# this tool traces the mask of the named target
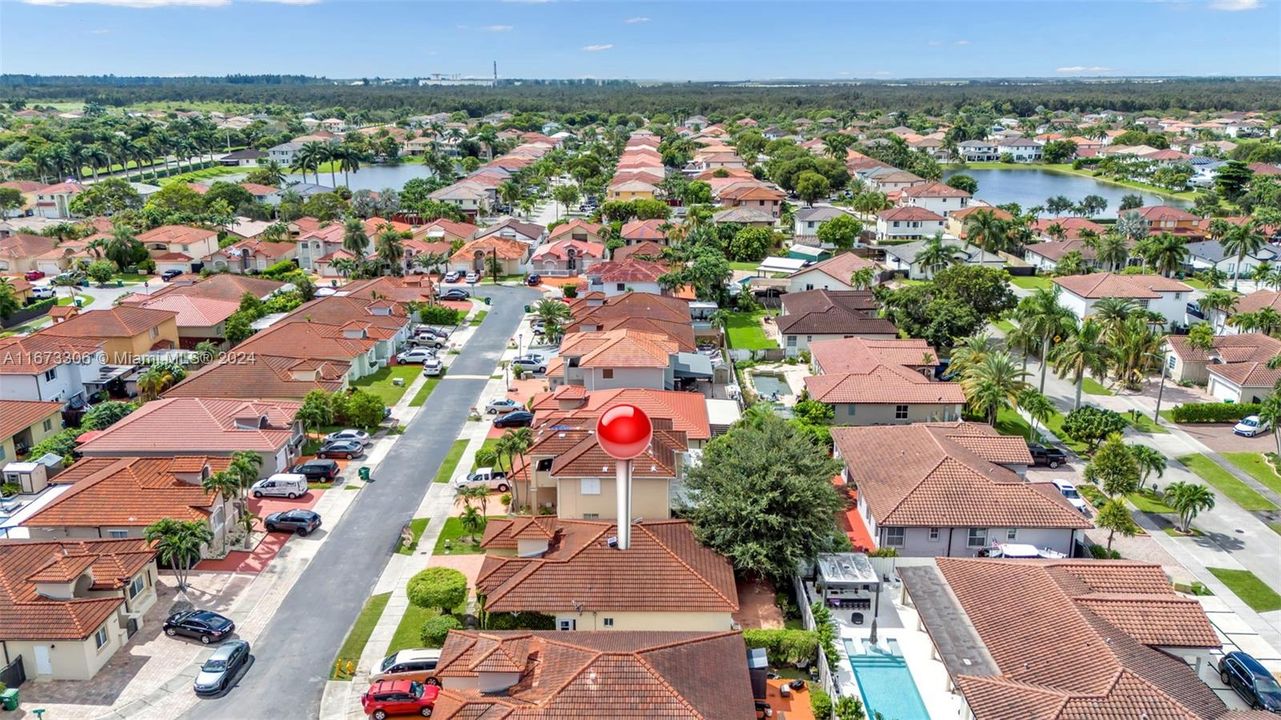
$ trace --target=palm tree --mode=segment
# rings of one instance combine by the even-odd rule
[[[476,508],[468,505],[459,516],[459,521],[463,529],[468,533],[469,539],[472,545],[477,545],[476,535],[483,532],[487,524],[487,518]]]
[[[1007,238],[1008,228],[1006,222],[997,217],[993,211],[981,210],[969,214],[965,219],[963,229],[966,240],[989,252],[1008,250]]]
[[[337,149],[339,165],[344,174],[344,185],[349,187],[348,172],[354,173],[358,172],[360,168],[361,154],[355,148],[348,146],[342,146]]]
[[[961,377],[971,368],[982,363],[991,351],[990,338],[985,334],[981,333],[961,339],[952,350],[948,367],[949,374]]]
[[[223,502],[238,495],[240,486],[238,477],[233,473],[225,470],[211,473],[203,477],[201,483],[202,489],[208,494],[220,498]],[[226,552],[226,532],[222,537],[223,541],[221,551]]]
[[[266,184],[276,186],[284,182],[284,173],[280,165],[275,161],[268,161],[266,164],[259,167],[257,173],[264,175],[264,179],[271,180]]]
[[[1043,424],[1053,417],[1057,410],[1051,400],[1046,396],[1030,387],[1019,396],[1017,404],[1019,408],[1026,412],[1032,419],[1029,441],[1034,441],[1038,436],[1038,426]]]
[[[1206,292],[1196,303],[1211,322],[1216,333],[1222,331],[1225,319],[1234,307],[1237,300],[1237,296],[1225,290],[1212,290]]]
[[[535,308],[535,313],[544,323],[544,333],[550,341],[555,342],[559,340],[564,324],[569,320],[571,315],[568,307],[565,303],[549,299],[542,299]]]
[[[429,273],[435,272],[448,263],[449,255],[445,253],[424,252],[414,256],[413,263],[418,266],[423,268]]]
[[[498,440],[496,447],[497,451],[508,458],[508,469],[514,471],[516,467],[515,460],[519,457],[523,459],[524,453],[528,451],[533,442],[533,436],[530,428],[513,428],[505,432]],[[510,486],[513,494],[512,507],[519,508],[518,485],[513,478]],[[526,468],[526,473],[529,483],[529,488],[532,496],[533,478],[533,473]],[[530,497],[526,500],[531,503],[534,499]]]
[[[358,259],[364,258],[369,245],[369,239],[362,221],[355,217],[350,217],[344,223],[344,230],[342,244],[343,249]]]
[[[1190,532],[1190,524],[1200,512],[1214,508],[1216,503],[1216,495],[1205,486],[1181,481],[1177,481],[1168,485],[1163,497],[1164,501],[1178,513],[1182,522],[1182,530],[1185,534]]]
[[[1105,377],[1109,368],[1110,348],[1106,340],[1104,325],[1092,318],[1086,318],[1065,340],[1057,345],[1050,351],[1049,359],[1056,372],[1061,378],[1071,374],[1076,387],[1074,409],[1080,408],[1084,380],[1087,372],[1099,377]]]
[[[137,387],[144,402],[157,399],[161,393],[176,384],[177,380],[172,369],[166,365],[153,365],[139,376],[137,380]]]
[[[147,527],[144,532],[144,537],[156,550],[158,559],[170,566],[178,582],[178,590],[183,593],[187,587],[187,578],[192,566],[199,558],[203,547],[213,540],[213,535],[206,523],[198,521],[183,521],[170,518],[165,518]]]
[[[317,141],[312,141],[304,144],[297,152],[294,160],[295,164],[301,164],[305,180],[306,171],[311,170],[315,175],[316,183],[319,184],[319,166],[328,160],[329,149],[328,144]]]
[[[1001,350],[992,352],[985,356],[982,362],[970,368],[961,379],[961,385],[972,411],[984,415],[990,424],[994,425],[999,411],[1004,408],[1017,406],[1018,399],[1030,386],[1024,379],[1026,373],[1021,370],[1006,351]]]
[[[1238,290],[1242,264],[1246,256],[1255,256],[1267,243],[1267,239],[1257,229],[1252,220],[1231,228],[1222,239],[1221,244],[1225,252],[1236,257],[1233,279],[1233,292]]]
[[[1129,256],[1129,251],[1125,237],[1115,233],[1107,233],[1098,240],[1096,251],[1096,257],[1098,261],[1106,266],[1110,272],[1115,272],[1126,264]]]
[[[1146,317],[1136,314],[1125,321],[1120,327],[1115,338],[1109,338],[1112,353],[1115,377],[1127,387],[1136,388],[1140,386],[1155,363],[1163,359],[1161,348],[1163,341],[1161,335],[1153,330]]]
[[[1060,288],[1056,285],[1051,288],[1038,288],[1029,296],[1024,298],[1019,305],[1020,321],[1025,331],[1039,340],[1041,368],[1038,391],[1044,393],[1049,354],[1052,344],[1075,327],[1076,320],[1074,314],[1059,303]]]
[[[458,489],[455,498],[455,505],[460,505],[465,509],[469,509],[473,507],[473,502],[479,502],[483,508],[488,496],[488,488],[483,485],[477,485],[475,486],[466,486]]]
[[[320,143],[321,148],[318,152],[318,164],[328,164],[331,175],[331,187],[336,187],[336,166],[341,159],[342,155],[341,149],[334,143],[327,142],[325,143]],[[318,176],[316,181],[319,182]]]
[[[866,290],[871,288],[875,283],[875,271],[871,268],[862,268],[851,273],[850,284],[855,290]]]
[[[1109,340],[1114,340],[1124,322],[1136,313],[1140,308],[1137,304],[1130,300],[1123,298],[1108,297],[1101,299],[1094,305],[1092,317],[1103,326],[1105,334]]]
[[[376,252],[379,259],[386,264],[388,272],[396,276],[402,275],[404,270],[404,256],[405,252],[403,240],[401,233],[388,224],[379,234],[376,241]]]
[[[923,247],[916,255],[915,262],[923,270],[932,277],[936,272],[960,261],[961,252],[959,248],[945,243],[940,232],[928,239]]]
[[[1162,478],[1167,466],[1167,460],[1164,454],[1149,446],[1140,444],[1130,445],[1131,452],[1140,469],[1140,478],[1139,487],[1142,488],[1151,474],[1155,473],[1157,478]]]
[[[1260,419],[1268,423],[1272,429],[1273,436],[1279,453],[1281,453],[1281,392],[1274,391],[1263,400],[1258,414]],[[1268,361],[1268,368],[1275,369],[1281,365],[1281,354]]]
[[[1270,335],[1276,334],[1281,328],[1281,314],[1268,306],[1256,311],[1245,313],[1239,313],[1230,317],[1227,322],[1245,332],[1259,332]]]
[[[1158,272],[1169,278],[1180,271],[1187,261],[1190,252],[1187,247],[1186,242],[1181,238],[1170,233],[1162,233],[1151,240],[1147,261]]]

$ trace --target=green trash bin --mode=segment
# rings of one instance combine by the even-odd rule
[[[484,304],[489,305],[491,304],[492,300],[490,297],[487,296],[483,298]]]
[[[531,305],[526,304],[523,309],[526,314],[533,312],[533,309]]]
[[[18,688],[9,688],[0,693],[0,706],[7,711],[14,711],[19,709],[20,700]]]
[[[366,466],[367,467],[360,467],[358,470],[358,474],[360,479],[365,482],[371,482],[371,473],[370,468]]]

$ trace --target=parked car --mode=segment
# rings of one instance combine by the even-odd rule
[[[444,348],[446,344],[445,339],[432,334],[422,334],[410,338],[409,343],[416,348],[426,348],[437,349]]]
[[[423,375],[430,377],[437,377],[443,374],[444,370],[443,362],[438,358],[435,357],[423,362]]]
[[[460,281],[464,274],[460,271],[449,271],[444,276],[443,281],[446,283],[456,283]]]
[[[474,284],[480,281],[480,276],[475,272],[468,272],[465,278],[465,282],[469,284]]]
[[[500,492],[506,492],[510,487],[507,481],[507,473],[502,471],[495,471],[490,467],[484,467],[471,474],[454,481],[453,486],[458,489],[470,487],[484,487],[490,490],[496,490]]]
[[[28,271],[24,274],[24,278],[28,281],[33,281],[41,279],[47,276],[43,271],[37,270],[32,270]]]
[[[1084,514],[1088,514],[1088,506],[1073,483],[1067,481],[1057,480],[1053,480],[1055,486],[1067,501],[1076,509]]]
[[[220,642],[234,632],[236,626],[232,620],[212,611],[194,609],[174,613],[168,616],[163,625],[163,630],[167,636],[174,637],[179,635],[198,639],[204,644]]]
[[[169,269],[164,271],[161,275],[162,280],[166,282],[178,276],[183,274],[183,271],[178,269]]]
[[[265,529],[269,532],[283,531],[296,533],[300,536],[305,536],[319,528],[322,524],[320,515],[314,511],[302,509],[297,509],[272,513],[266,516],[263,521]]]
[[[1047,466],[1053,469],[1067,463],[1068,459],[1065,453],[1060,449],[1053,447],[1049,447],[1036,443],[1028,443],[1028,449],[1033,459],[1033,465],[1040,466]]]
[[[540,285],[542,281],[540,274],[529,274],[526,279],[526,285],[533,287]]]
[[[340,440],[326,443],[320,447],[316,453],[316,458],[338,458],[351,459],[361,457],[364,453],[364,447],[360,442],[352,440]]]
[[[50,286],[41,286],[39,287],[34,287],[31,291],[34,298],[39,300],[50,299],[56,297],[56,289]]]
[[[1244,418],[1234,426],[1233,430],[1234,434],[1249,437],[1253,437],[1270,430],[1270,423],[1262,419],[1257,415],[1251,415]]]
[[[425,717],[430,717],[440,690],[438,686],[430,686],[417,682],[405,680],[384,680],[373,683],[361,697],[361,702],[364,712],[375,720],[382,720],[393,715],[419,715]]]
[[[513,367],[519,367],[527,372],[540,373],[545,373],[547,364],[545,359],[538,355],[534,354],[528,354],[514,359],[512,362]]]
[[[242,640],[235,640],[218,647],[201,667],[193,683],[194,692],[199,695],[208,695],[221,693],[229,688],[239,672],[250,660],[250,644]]]
[[[468,291],[461,288],[451,288],[440,293],[438,297],[442,300],[451,300],[455,301],[466,300],[470,298],[470,294]]]
[[[435,357],[435,353],[433,349],[426,347],[415,347],[400,353],[396,356],[397,363],[402,364],[420,364]]]
[[[1240,651],[1232,651],[1221,657],[1218,667],[1221,680],[1232,688],[1253,709],[1259,709],[1281,714],[1281,686],[1268,670],[1255,657]]]
[[[373,682],[392,680],[414,681],[438,687],[441,683],[435,675],[435,669],[438,665],[441,654],[440,649],[403,649],[385,658],[380,665],[379,671],[373,674],[370,679]]]
[[[534,418],[534,413],[524,410],[518,410],[498,416],[493,422],[493,426],[498,428],[521,427],[527,427],[531,426]]]
[[[444,328],[440,327],[425,325],[420,325],[415,329],[414,336],[420,336],[429,335],[445,339],[449,337],[450,331]]]
[[[292,499],[302,496],[308,492],[307,477],[301,474],[287,473],[278,473],[258,481],[251,486],[250,490],[254,498],[271,497],[285,497]]]
[[[339,468],[335,461],[327,459],[318,459],[295,465],[288,472],[304,475],[309,482],[330,481],[338,476]]]
[[[514,400],[509,398],[498,398],[487,403],[484,411],[488,414],[503,414],[521,408],[521,404]]]
[[[373,441],[368,432],[353,428],[347,428],[326,435],[324,439],[326,443],[340,441],[351,441],[360,443],[362,445],[368,445]]]

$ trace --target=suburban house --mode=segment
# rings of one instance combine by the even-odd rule
[[[878,547],[894,547],[902,557],[971,556],[998,543],[1019,543],[1070,555],[1074,550],[1078,533],[1093,526],[1050,482],[1029,482],[1021,475],[1032,461],[1023,437],[999,435],[990,425],[960,422],[948,424],[882,425],[832,428],[837,457],[846,465],[841,477],[856,490],[858,515]],[[957,497],[982,498],[980,503],[957,502]]]
[[[904,170],[878,164],[859,174],[870,184],[881,192],[886,193],[903,190],[914,185],[927,182],[924,178]]]
[[[787,293],[796,293],[815,290],[831,290],[836,291],[855,290],[851,277],[860,270],[868,269],[878,272],[880,268],[875,262],[851,252],[836,254],[828,259],[803,267],[787,276]]]
[[[1201,680],[1206,673],[1214,674],[1221,640],[1198,600],[1175,592],[1161,566],[1129,561],[1058,560],[1046,561],[940,558],[931,563],[896,568],[903,585],[901,604],[912,609],[932,648],[924,657],[946,670],[939,683],[920,686],[921,695],[956,696],[969,711],[958,711],[976,720],[996,720],[1013,716],[1054,718],[1089,717],[1242,719],[1263,713],[1229,709],[1218,692]]]
[[[794,356],[809,349],[811,342],[837,338],[863,337],[881,339],[897,338],[897,330],[891,321],[878,316],[879,304],[870,290],[812,290],[788,293],[782,297],[781,312],[775,321],[788,356]]]
[[[496,237],[519,241],[527,246],[531,250],[548,239],[548,234],[544,226],[509,217],[500,220],[476,232],[476,239]]]
[[[1281,353],[1281,341],[1263,333],[1254,332],[1214,336],[1212,348],[1208,350],[1193,347],[1185,335],[1170,335],[1165,338],[1165,353],[1168,378],[1173,382],[1206,385],[1210,382],[1210,370],[1217,372],[1224,370],[1235,373],[1229,366],[1236,364],[1265,364],[1272,358]],[[1221,376],[1220,382],[1226,382]]]
[[[902,339],[843,338],[845,339],[817,341],[811,345],[811,369],[815,375],[844,373],[864,363],[868,357],[881,362],[906,367],[918,373],[932,375],[940,364],[937,352],[924,339]]]
[[[85,433],[78,440],[77,450],[84,458],[171,457],[177,455],[214,458],[228,457],[241,450],[257,452],[263,460],[260,470],[263,477],[285,470],[298,458],[305,438],[300,423],[295,418],[301,403],[284,401],[167,397],[147,403],[104,430]],[[183,428],[181,433],[174,432],[173,428]]]
[[[666,293],[658,280],[670,270],[665,263],[634,258],[619,259],[616,252],[616,260],[594,263],[586,273],[589,292],[599,292],[609,297],[629,292],[661,294]],[[644,247],[639,245],[631,247]]]
[[[909,279],[919,280],[932,278],[934,270],[919,263],[917,258],[927,246],[928,240],[919,240],[910,243],[885,247],[885,265],[888,270],[905,271]],[[1004,268],[1007,262],[1002,256],[986,251],[977,246],[951,239],[944,239],[942,244],[953,250],[953,257],[957,264],[963,264],[994,268]]]
[[[67,339],[80,339],[87,342],[100,342],[108,364],[121,365],[134,365],[150,351],[178,348],[177,312],[126,305],[121,305],[113,308],[89,308],[39,330],[35,335],[49,336]]]
[[[214,539],[202,549],[202,557],[215,557],[224,554],[228,544],[228,530],[235,524],[233,498],[204,491],[202,481],[213,473],[225,470],[230,464],[230,458],[181,455],[173,457],[107,457],[85,458],[58,474],[51,483],[69,487],[21,523],[30,538],[39,540],[142,539],[149,525],[166,518],[199,522],[211,531]]]
[[[605,226],[598,223],[592,223],[580,218],[573,218],[555,227],[547,234],[547,241],[552,242],[566,239],[603,245],[605,241],[603,233]]]
[[[0,239],[0,273],[10,273],[19,275],[35,270],[42,269],[38,265],[39,258],[51,253],[58,255],[55,249],[59,246],[58,239],[18,232]]]
[[[958,151],[962,159],[966,162],[993,162],[1000,160],[1000,152],[996,142],[984,140],[966,140],[957,144]]]
[[[963,209],[969,206],[971,194],[965,191],[952,187],[940,182],[930,182],[913,185],[902,190],[900,197],[900,206],[923,208],[946,218],[949,214]]]
[[[206,340],[221,345],[225,342],[224,322],[237,311],[244,295],[249,294],[263,301],[287,287],[286,283],[241,275],[219,274],[194,281],[177,278],[152,294],[136,294],[124,296],[120,302],[124,305],[175,312],[179,347],[192,350],[201,342]]]
[[[25,455],[30,449],[46,438],[60,432],[63,428],[61,413],[64,403],[44,401],[0,399],[0,467],[17,459],[20,453]]]
[[[1079,240],[1083,232],[1088,231],[1093,233],[1097,236],[1102,236],[1108,230],[1104,226],[1082,217],[1041,217],[1032,222],[1031,229],[1037,236],[1047,240]]]
[[[570,237],[570,233],[563,233],[536,248],[530,257],[529,266],[530,272],[553,277],[565,277],[578,275],[587,272],[607,255],[605,244],[596,241],[580,240]]]
[[[224,155],[219,159],[219,164],[223,166],[236,167],[255,167],[261,163],[265,163],[270,157],[269,153],[264,151],[253,148],[248,148],[231,152]]]
[[[467,218],[474,218],[478,215],[486,213],[493,204],[495,194],[492,189],[479,183],[464,180],[436,190],[429,195],[430,199],[456,206]]]
[[[1072,239],[1073,240],[1049,241],[1031,244],[1024,248],[1024,258],[1027,262],[1038,270],[1047,273],[1054,272],[1058,265],[1069,252],[1077,252],[1087,265],[1096,269],[1100,267],[1096,251],[1082,240]]]
[[[58,220],[64,220],[72,218],[73,214],[70,209],[70,202],[75,196],[84,190],[84,186],[74,181],[68,181],[41,188],[36,192],[35,215],[44,218]]]
[[[1166,205],[1155,205],[1141,207],[1134,210],[1141,218],[1148,222],[1148,234],[1157,234],[1165,232],[1181,235],[1201,236],[1200,217],[1180,208]]]
[[[551,390],[563,385],[583,386],[587,391],[629,387],[671,390],[675,383],[675,367],[680,348],[678,343],[665,334],[625,329],[597,332],[578,332],[566,334],[561,342],[558,356],[548,365],[547,373]]]
[[[671,520],[632,522],[630,547],[624,549],[608,541],[619,533],[613,522],[534,517],[490,520],[481,544],[491,554],[487,554],[475,584],[488,612],[536,612],[554,616],[557,630],[695,630],[712,632],[730,630],[739,604],[732,566],[726,559],[698,542],[688,522]],[[664,591],[654,592],[655,579],[661,577]]]
[[[968,218],[977,213],[984,213],[991,214],[994,218],[1003,222],[1011,222],[1014,216],[1003,208],[981,204],[971,204],[959,210],[951,210],[947,213],[944,228],[945,233],[961,239],[966,239],[965,223]]]
[[[925,422],[952,422],[960,419],[965,397],[958,383],[934,380],[934,370],[938,363],[937,356],[925,341],[890,338],[854,338],[819,341],[811,345],[811,364],[816,374],[805,378],[805,386],[810,398],[833,406],[834,424],[855,426]]]
[[[621,708],[642,708],[648,717],[689,718],[695,720],[736,720],[753,717],[753,692],[746,659],[746,648],[740,633],[650,632],[452,631],[446,638],[435,673],[443,685],[432,712],[437,720],[516,717],[541,720],[567,717],[616,718]],[[533,682],[554,675],[556,682]]]
[[[603,412],[620,403],[632,404],[642,409],[653,420],[670,422],[672,430],[682,434],[690,448],[700,449],[712,436],[707,399],[700,393],[633,388],[622,388],[589,392],[577,386],[563,386],[554,391],[537,394],[530,401],[529,408],[537,417],[536,434],[553,431],[556,425],[590,428]]]
[[[1270,358],[1262,360],[1251,359],[1234,362],[1208,364],[1206,370],[1208,376],[1207,391],[1221,402],[1246,403],[1257,403],[1273,394],[1277,382],[1281,380],[1281,369],[1274,369],[1267,367]],[[1225,338],[1249,336],[1246,335],[1225,336]]]
[[[695,351],[694,333],[688,301],[674,297],[649,293],[627,291],[620,295],[607,296],[603,293],[588,293],[570,302],[571,319],[565,328],[565,333],[580,332],[596,332],[627,328],[662,333],[677,341],[684,352]]]
[[[626,246],[630,246],[638,243],[651,242],[663,246],[668,244],[667,234],[662,228],[668,221],[657,219],[633,220],[623,225],[620,235]]]
[[[815,207],[805,207],[797,209],[794,214],[793,241],[808,244],[817,244],[817,231],[822,224],[834,218],[842,216],[853,217],[848,211],[834,206],[819,206]],[[811,238],[815,239],[811,242],[807,242]]]
[[[225,356],[193,373],[163,394],[167,398],[220,398],[244,400],[301,401],[312,390],[334,392],[346,388],[351,367],[347,362],[297,357],[286,354],[269,355],[257,353],[254,364],[243,362],[243,356],[233,355]]]
[[[611,254],[611,260],[620,261],[631,258],[657,260],[661,258],[664,245],[650,240],[645,240],[615,248]]]
[[[0,540],[0,599],[6,611],[0,615],[0,634],[7,659],[22,658],[27,677],[45,680],[90,680],[140,628],[146,611],[156,603],[157,570],[154,550],[143,539],[35,542],[20,540]]]
[[[90,338],[66,338],[40,333],[30,335],[0,338],[0,400],[42,401],[66,403],[76,399],[82,400],[99,389],[106,357],[103,348],[103,341]]]
[[[1138,306],[1159,314],[1165,318],[1167,326],[1185,324],[1187,302],[1191,299],[1192,288],[1179,281],[1157,275],[1125,275],[1110,273],[1095,273],[1054,278],[1054,283],[1060,287],[1059,303],[1073,312],[1080,320],[1092,314],[1095,303],[1104,298],[1119,298],[1131,301]]]
[[[1274,246],[1265,245],[1254,253],[1247,253],[1242,260],[1238,271],[1238,257],[1236,253],[1228,252],[1218,239],[1187,243],[1188,259],[1193,271],[1201,271],[1213,268],[1225,273],[1230,277],[1235,277],[1238,273],[1242,277],[1248,277],[1255,268],[1261,265],[1273,265],[1281,260],[1281,253]]]
[[[460,244],[473,238],[478,229],[474,224],[453,221],[443,218],[439,218],[424,225],[416,226],[412,228],[413,239],[429,243],[442,242],[452,245],[456,242]]]
[[[740,207],[760,210],[768,213],[776,219],[779,215],[782,203],[787,196],[782,191],[757,181],[742,181],[721,189],[717,198],[723,207]]]
[[[462,272],[475,272],[483,276],[490,275],[492,259],[496,257],[499,267],[499,275],[515,275],[523,273],[530,253],[530,246],[519,240],[498,235],[483,236],[466,243],[450,256],[449,269]]]
[[[882,211],[877,214],[876,231],[876,240],[892,240],[915,239],[930,237],[943,232],[945,221],[944,217],[924,207],[910,206],[901,206]]]
[[[273,162],[283,167],[288,167],[293,164],[296,153],[302,149],[302,143],[291,141],[271,147],[267,151],[268,161]]]
[[[271,242],[254,238],[241,240],[217,251],[210,257],[210,264],[213,270],[218,271],[226,270],[235,273],[242,274],[254,271],[264,271],[273,265],[282,261],[292,260],[297,257],[298,245],[293,242]]]
[[[1226,314],[1218,311],[1207,313],[1206,319],[1214,328],[1216,333],[1225,334],[1235,334],[1241,332],[1236,325],[1228,322],[1229,318],[1236,315],[1257,312],[1265,307],[1281,313],[1281,292],[1270,290],[1258,290],[1254,292],[1242,295],[1238,297],[1234,306]]]
[[[219,249],[217,232],[200,228],[180,225],[164,225],[140,234],[136,237],[147,249],[155,262],[157,272],[163,272],[167,270],[178,270],[185,273],[199,271]]]
[[[1043,155],[1043,145],[1037,141],[1026,138],[1014,137],[1001,140],[997,143],[997,147],[999,156],[1009,156],[1016,162],[1036,162],[1041,160]]]

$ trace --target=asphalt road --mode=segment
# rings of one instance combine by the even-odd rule
[[[486,379],[450,379],[437,385],[424,409],[414,419],[373,474],[375,482],[362,491],[289,593],[254,647],[255,665],[236,688],[222,697],[201,701],[188,717],[198,720],[312,719],[318,717],[323,690],[337,652],[397,544],[400,532],[430,487],[436,471],[465,422],[523,315],[523,304],[535,302],[538,294],[531,289],[479,286],[476,295],[496,298],[486,319],[449,368],[449,376],[476,375]]]

